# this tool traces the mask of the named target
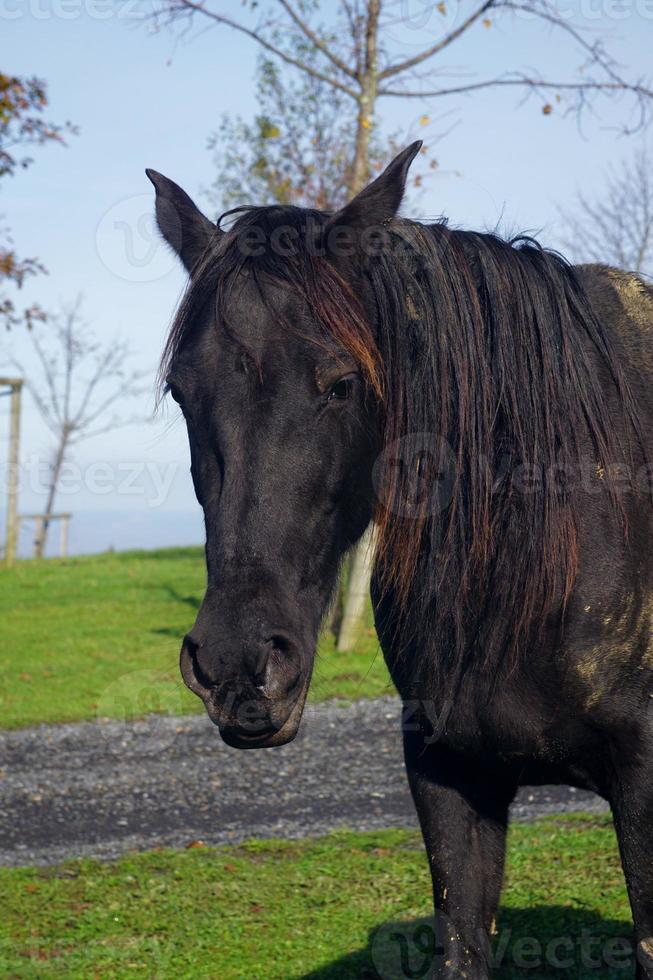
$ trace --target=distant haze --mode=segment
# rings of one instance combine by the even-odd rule
[[[69,554],[74,555],[88,554],[113,550],[151,549],[187,545],[201,545],[205,542],[202,516],[199,510],[191,512],[155,512],[137,511],[130,513],[123,510],[74,511],[69,532]],[[25,526],[20,534],[19,555],[24,558],[30,557],[33,544],[33,524]],[[50,557],[59,555],[59,522],[54,522],[50,529],[46,554]]]

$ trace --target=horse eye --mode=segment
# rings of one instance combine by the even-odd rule
[[[343,401],[350,397],[353,385],[353,382],[355,375],[349,375],[338,380],[335,385],[331,388],[327,398],[329,402],[334,400]]]

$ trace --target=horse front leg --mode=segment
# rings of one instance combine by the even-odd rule
[[[636,980],[653,980],[653,737],[648,751],[637,748],[615,764],[611,802],[615,824],[634,922],[637,960]]]
[[[404,733],[404,751],[410,786],[420,822],[431,870],[436,916],[436,948],[432,976],[436,980],[488,980],[490,973],[490,941],[502,884],[509,806],[517,790],[512,781],[490,776],[485,768],[439,745],[426,746],[419,733]]]

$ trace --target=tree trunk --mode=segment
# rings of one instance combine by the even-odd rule
[[[363,81],[362,89],[358,104],[357,125],[354,157],[349,188],[349,197],[353,197],[363,189],[369,180],[369,147],[373,122],[373,113],[376,96],[376,88],[375,81],[366,77]]]
[[[363,189],[370,177],[369,150],[378,85],[378,70],[377,53],[380,0],[369,0],[365,42],[365,72],[361,82],[355,148],[349,192],[351,198]],[[352,648],[360,631],[366,604],[369,596],[374,554],[374,530],[372,524],[360,540],[351,558],[349,580],[344,602],[342,619],[338,633],[337,648],[342,651]]]
[[[34,558],[43,558],[51,514],[53,512],[56,493],[68,443],[68,436],[64,435],[58,448],[54,460],[46,505],[43,520],[37,523],[37,529],[34,542]]]
[[[374,122],[374,115],[378,86],[378,36],[380,9],[380,0],[369,0],[367,10],[367,19],[365,35],[365,70],[360,82],[361,90],[358,100],[357,126],[353,162],[349,187],[349,196],[353,197],[361,191],[368,181],[370,176],[369,157],[369,145]]]

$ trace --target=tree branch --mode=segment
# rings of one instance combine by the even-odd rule
[[[465,93],[493,87],[528,87],[534,89],[617,92],[618,91],[629,92],[643,98],[653,98],[653,91],[642,84],[631,84],[624,82],[596,82],[592,81],[582,82],[557,82],[534,78],[527,76],[519,76],[512,78],[500,78],[468,83],[461,85],[431,90],[412,91],[397,89],[381,88],[378,94],[384,96],[414,98],[433,98]]]
[[[98,360],[95,371],[86,384],[85,391],[77,411],[70,422],[76,430],[80,429],[90,418],[94,418],[98,414],[96,409],[90,417],[86,415],[93,394],[100,383],[116,375],[120,366],[125,358],[127,351],[124,344],[113,348],[108,348]]]
[[[547,9],[546,0],[540,6],[526,2],[515,2],[515,0],[505,0],[502,6],[515,12],[522,12],[547,22],[554,28],[566,33],[589,55],[591,62],[599,66],[612,81],[623,84],[623,80],[615,70],[614,62],[608,57],[599,41],[591,44],[584,38],[582,33],[564,20],[553,10]]]
[[[350,78],[357,80],[357,73],[353,70],[333,52],[323,39],[318,36],[303,19],[291,5],[287,0],[276,0],[278,2],[315,48],[327,57],[332,63],[336,67]]]
[[[79,442],[94,438],[105,433],[114,431],[118,428],[127,427],[143,420],[138,415],[125,418],[114,417],[104,425],[94,429],[88,429],[85,427],[79,431],[79,436],[70,440],[70,445],[75,445]]]
[[[487,0],[471,14],[455,29],[431,47],[412,57],[385,69],[379,73],[379,81],[398,75],[424,62],[437,54],[456,40],[472,26],[475,21],[496,4],[497,0]]]
[[[84,415],[78,428],[82,431],[101,416],[108,407],[119,398],[135,397],[142,394],[145,389],[140,383],[144,376],[144,372],[134,372],[122,380],[119,386],[114,389],[113,392],[106,396],[104,400],[91,411]],[[126,350],[121,356],[121,361],[123,360],[126,353]],[[118,377],[117,372],[113,376]]]
[[[356,14],[348,0],[342,0],[348,23],[353,47],[353,52],[356,65],[355,73],[357,78],[360,77],[362,69],[362,60],[359,25],[357,21]]]
[[[60,401],[56,388],[55,375],[56,368],[52,361],[48,359],[44,350],[41,345],[35,332],[31,332],[32,343],[41,364],[48,391],[50,395],[50,408],[48,408],[47,403],[40,395],[36,393],[35,386],[28,382],[40,412],[44,420],[49,427],[56,425],[61,426],[63,420]]]
[[[631,161],[625,160],[608,171],[604,188],[594,201],[579,191],[575,212],[558,210],[567,233],[563,235],[562,241],[577,261],[597,261],[642,274],[653,273],[653,199],[650,174],[650,161],[646,144],[642,144]]]
[[[335,78],[317,70],[310,65],[289,54],[265,38],[259,31],[223,15],[207,9],[203,4],[194,0],[172,0],[168,3],[171,19],[185,14],[191,16],[195,13],[202,14],[217,23],[221,24],[247,36],[257,42],[260,46],[285,62],[343,92],[353,99],[357,99],[356,91]]]

